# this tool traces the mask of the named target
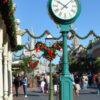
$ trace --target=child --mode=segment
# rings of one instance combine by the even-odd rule
[[[44,93],[45,81],[43,79],[41,82],[41,87],[42,93]]]

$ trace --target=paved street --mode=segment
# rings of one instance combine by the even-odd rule
[[[100,95],[97,95],[96,90],[97,89],[88,89],[86,90],[81,90],[80,92],[80,96],[75,96],[75,100],[100,100]]]
[[[28,89],[28,97],[26,98],[24,97],[23,92],[20,88],[20,91],[18,92],[21,92],[18,97],[15,97],[14,95],[14,100],[48,100],[49,96],[49,94],[44,94],[40,92],[41,91],[34,89],[36,90],[32,89]],[[86,90],[81,90],[80,92],[80,96],[75,96],[75,100],[100,100],[100,95],[97,95],[96,90],[97,89],[88,89]],[[55,100],[57,100],[56,96],[55,95]]]

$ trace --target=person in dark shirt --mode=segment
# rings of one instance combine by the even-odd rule
[[[100,73],[98,73],[96,79],[97,86],[98,96],[100,93]]]
[[[54,92],[57,93],[57,88],[58,80],[56,76],[55,77],[54,75],[53,80]]]
[[[19,79],[16,77],[15,76],[14,82],[16,94],[16,96],[18,96],[18,92],[19,84]]]
[[[76,93],[79,97],[80,84],[80,79],[77,74],[75,77],[75,83]]]

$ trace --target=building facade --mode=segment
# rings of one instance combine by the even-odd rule
[[[37,67],[34,71],[34,74],[35,76],[38,72],[40,74],[48,72],[48,65],[47,60],[44,60],[40,58],[41,59],[38,58],[39,54],[39,52],[36,52],[35,47],[35,43],[33,38],[29,36],[28,35],[28,39],[25,43],[25,44],[27,48],[24,48],[23,51],[23,55],[26,57],[32,57],[32,60],[39,60],[39,63]],[[31,34],[34,36],[33,28],[31,26]]]
[[[100,39],[93,39],[95,40],[90,40],[88,47],[87,52],[88,57],[90,57],[94,59],[95,59],[99,57],[100,57]]]
[[[0,11],[0,100],[13,100],[12,89],[12,72],[11,68],[12,60],[12,54],[10,41],[6,30],[6,26],[4,22],[4,19],[2,19],[2,14]]]

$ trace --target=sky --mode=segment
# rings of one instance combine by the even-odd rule
[[[20,27],[22,30],[27,29],[30,31],[31,31],[31,25],[33,28],[34,34],[35,36],[39,36],[43,33],[44,33],[45,30],[49,30],[49,31],[53,36],[58,37],[61,35],[60,30],[50,17],[49,17],[47,9],[47,4],[48,0],[14,0],[14,4],[15,3],[17,7],[15,13],[15,17],[16,19],[20,19],[21,23],[20,21]],[[100,0],[80,0],[81,2],[81,4],[82,8],[81,13],[77,20],[74,23],[72,29],[74,29],[78,35],[82,37],[87,35],[90,31],[91,30],[92,30],[98,35],[100,35],[100,18],[99,20],[100,16]],[[85,46],[88,45],[89,41],[90,40],[95,38],[92,36],[91,35],[88,39],[82,40],[79,39],[80,43]],[[26,39],[27,39],[27,35],[25,35],[22,37],[22,41]],[[73,40],[68,40],[68,44],[71,46]],[[42,39],[38,40],[35,41],[41,41]]]

